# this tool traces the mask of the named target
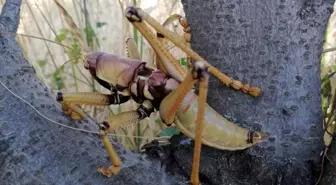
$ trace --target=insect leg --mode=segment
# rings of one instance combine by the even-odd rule
[[[199,90],[199,97],[198,95],[199,100],[197,116],[196,123],[195,139],[193,161],[191,177],[191,183],[194,185],[200,185],[199,178],[200,156],[201,150],[201,141],[203,132],[204,116],[205,112],[206,102],[208,87],[208,83],[209,75],[206,68],[202,66],[198,69],[198,75],[200,83]]]
[[[186,19],[182,16],[178,14],[173,14],[168,18],[166,19],[162,25],[162,26],[166,28],[170,23],[171,25],[173,21],[178,20],[180,25],[183,27],[183,36],[184,40],[183,41],[186,45],[186,46],[190,48],[191,47],[190,43],[191,39],[190,27]],[[157,35],[158,39],[164,44],[166,43],[163,41],[167,40],[162,34],[158,32]],[[191,60],[190,56],[187,55],[187,60],[188,68],[191,68]]]
[[[165,124],[169,126],[170,125],[174,122],[175,115],[182,102],[185,97],[192,89],[197,82],[199,80],[195,79],[194,79],[193,75],[190,71],[185,78],[174,91],[167,95],[163,100],[160,105],[160,114],[161,118]]]
[[[141,120],[147,117],[154,111],[152,105],[149,101],[144,101],[144,103],[136,110],[127,111],[110,117],[100,124],[99,125],[101,138],[106,150],[108,153],[112,166],[111,166],[107,168],[102,166],[98,167],[98,172],[99,172],[105,176],[109,177],[119,172],[120,170],[121,161],[118,155],[114,149],[107,135],[108,132],[121,127],[125,125],[136,123]]]
[[[171,93],[163,100],[160,106],[160,114],[163,121],[167,124],[174,122],[175,115],[183,100],[193,87],[199,80],[200,83],[199,102],[197,114],[195,134],[195,142],[194,151],[192,172],[191,179],[191,183],[194,185],[199,185],[199,176],[198,178],[201,146],[201,141],[203,130],[204,117],[206,104],[207,88],[208,80],[209,76],[206,65],[201,61],[193,63],[192,72],[188,73],[184,81]]]
[[[175,15],[172,15],[166,19],[162,25],[164,27],[170,24],[175,20],[180,18],[181,16],[177,14],[173,14]],[[157,31],[156,37],[163,47],[167,49],[167,53],[169,50],[167,44],[165,41],[165,37],[161,34],[158,32]],[[160,58],[160,57],[157,57],[156,60],[156,64],[157,68],[166,73],[168,72],[164,69],[164,67],[163,63]],[[160,55],[156,53],[157,56]]]
[[[141,58],[138,50],[137,45],[134,39],[132,38],[128,38],[126,41],[127,57],[134,59],[141,60]]]
[[[162,63],[162,66],[167,73],[177,80],[181,81],[185,78],[186,72],[179,63],[172,55],[162,44],[158,39],[154,33],[150,30],[144,22],[141,22],[141,20],[133,10],[134,9],[126,9],[126,18],[132,23],[135,28],[137,28],[150,44],[159,58]],[[179,36],[182,40],[184,38],[180,36]]]
[[[108,136],[107,136],[106,132],[102,131],[101,130],[100,134],[102,141],[109,156],[109,158],[112,164],[113,165],[108,168],[104,167],[98,167],[98,172],[108,177],[113,176],[111,175],[117,174],[120,170],[121,161],[118,155],[114,149],[110,141]]]
[[[191,36],[190,35],[190,29],[188,24],[185,18],[182,16],[178,14],[174,14],[170,16],[162,23],[162,26],[168,29],[168,27],[172,25],[174,30],[176,30],[175,25],[173,25],[173,23],[176,19],[183,28],[183,37],[181,37],[188,47],[190,47],[190,40]],[[156,33],[157,39],[162,43],[160,44],[164,47],[170,52],[172,51],[170,51],[173,47],[168,44],[169,42],[169,40],[164,37],[165,36],[158,32]],[[164,69],[162,62],[158,56],[156,59],[156,62],[157,68],[167,73]],[[187,56],[187,60],[188,68],[191,68],[190,63],[190,58],[191,57]]]
[[[177,46],[181,49],[189,56],[193,59],[197,61],[203,61],[208,68],[208,72],[215,76],[225,84],[230,87],[235,88],[233,89],[244,91],[242,92],[247,93],[252,96],[260,96],[260,88],[256,87],[251,87],[247,84],[242,84],[242,82],[235,80],[219,71],[219,70],[206,61],[199,55],[189,47],[183,42],[183,38],[175,33],[163,27],[153,18],[145,12],[140,8],[132,7],[128,7],[126,11],[126,15],[132,19],[129,19],[133,25],[142,24],[146,22],[151,26],[157,31],[170,40]]]
[[[78,105],[79,104],[91,105],[98,106],[107,106],[113,104],[117,104],[124,103],[129,100],[130,96],[125,96],[118,94],[104,94],[97,92],[82,92],[68,93],[64,93],[58,92],[56,98],[57,100],[62,106],[64,113],[72,117],[72,119],[79,120],[84,119],[85,115],[83,111]]]
[[[180,24],[182,25],[184,33],[183,37],[185,38],[186,46],[189,48],[191,48],[191,36],[190,27],[186,19],[187,18],[181,18],[179,21]],[[191,58],[188,54],[187,57],[187,62],[189,66],[190,68],[191,66]]]

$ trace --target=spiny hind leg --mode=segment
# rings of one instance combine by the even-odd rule
[[[79,107],[79,105],[83,104],[85,105],[102,106],[107,106],[113,104],[123,103],[129,100],[129,96],[123,96],[119,94],[104,94],[97,92],[84,92],[66,93],[58,92],[57,95],[56,99],[62,106],[62,108],[65,114],[69,116],[73,119],[76,120],[80,120],[84,119],[85,115],[84,111]]]
[[[183,37],[181,37],[181,41],[183,41],[184,42],[186,46],[190,48],[190,44],[191,38],[190,28],[186,18],[179,14],[174,14],[169,17],[163,22],[162,27],[168,29],[168,26],[173,24],[174,21],[178,21],[181,26],[182,26],[183,30]],[[172,46],[168,46],[167,41],[168,43],[169,39],[165,39],[164,35],[160,34],[162,33],[157,32],[157,37],[163,45],[169,50],[171,50],[168,48]],[[187,55],[186,58],[187,62],[187,66],[190,70],[191,68],[191,57]],[[160,67],[161,64],[159,63],[160,61],[158,63],[159,66],[157,67],[162,70]],[[175,24],[173,27],[174,27],[175,30]]]
[[[190,27],[186,18],[185,17],[181,17],[179,20],[180,25],[183,27],[183,32],[184,30],[183,36],[185,40],[186,47],[191,48],[191,36]],[[187,63],[189,68],[191,68],[191,58],[188,54],[187,56]]]
[[[214,75],[226,85],[234,89],[243,91],[243,92],[248,94],[252,96],[259,96],[261,92],[260,88],[256,87],[250,86],[232,78],[224,74],[219,70],[206,61],[199,55],[189,47],[188,48],[179,35],[167,29],[160,25],[157,21],[141,9],[142,8],[133,7],[132,6],[127,8],[126,13],[127,16],[134,26],[135,25],[139,27],[147,22],[151,26],[158,32],[168,39],[181,49],[189,56],[196,61],[203,61],[208,68],[208,72]]]
[[[166,28],[167,30],[167,26],[170,24],[172,24],[172,22],[178,20],[179,24],[183,27],[183,36],[184,40],[183,40],[185,44],[189,47],[190,47],[191,34],[190,33],[190,27],[186,19],[186,18],[181,15],[177,14],[174,14],[172,15],[166,19],[162,25],[162,27]],[[161,38],[164,37],[159,31],[157,34],[157,37]]]
[[[134,59],[141,60],[140,54],[138,50],[138,48],[136,42],[133,38],[128,38],[126,41],[126,47],[127,57]]]
[[[145,38],[152,47],[155,52],[156,56],[157,63],[157,67],[161,70],[173,77],[177,80],[182,82],[186,74],[186,72],[175,58],[168,50],[164,43],[164,38],[158,37],[158,35],[153,32],[147,25],[147,24],[143,22],[137,13],[137,10],[131,7],[130,7],[126,9],[125,17],[130,21],[130,22]],[[182,39],[183,41],[183,37],[177,35],[181,41]]]
[[[182,16],[178,14],[174,14],[170,16],[162,23],[162,27],[164,27],[168,29],[168,27],[173,25],[173,26],[174,30],[175,28],[175,24],[174,26],[173,23],[174,21],[178,20],[183,17]],[[157,40],[161,43],[162,47],[168,52],[170,52],[171,49],[168,43],[169,41],[161,33],[157,32],[156,35]],[[156,57],[156,64],[157,68],[166,73],[163,62],[160,57]],[[154,47],[153,50],[155,51]],[[181,39],[183,39],[182,37]],[[158,53],[157,54],[158,56]]]
[[[98,172],[99,172],[103,175],[109,177],[113,175],[118,173],[120,170],[121,161],[118,155],[114,149],[111,143],[107,134],[109,132],[131,124],[135,124],[139,122],[141,120],[149,116],[154,110],[152,105],[149,100],[145,100],[140,107],[136,109],[138,110],[134,110],[123,112],[119,114],[111,116],[100,124],[99,125],[101,139],[107,152],[109,156],[109,158],[112,164],[110,167],[99,166],[98,168]]]

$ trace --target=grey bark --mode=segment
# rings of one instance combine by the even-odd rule
[[[314,184],[318,175],[319,154],[322,149],[322,128],[321,121],[319,64],[326,24],[334,2],[330,0],[315,0],[279,1],[271,0],[247,1],[239,0],[234,2],[214,0],[197,1],[183,0],[186,15],[191,27],[193,48],[215,66],[237,79],[262,88],[263,92],[261,97],[253,98],[225,87],[212,77],[210,85],[208,102],[220,113],[244,127],[270,132],[271,136],[266,142],[250,149],[236,152],[221,151],[203,146],[202,152],[200,178],[203,184],[230,184],[234,185],[249,184]],[[124,163],[122,171],[117,175],[108,179],[98,174],[95,168],[100,164],[109,165],[107,155],[97,135],[88,134],[67,129],[56,125],[42,118],[30,107],[8,92],[4,87],[0,85],[0,184],[165,184],[181,184],[188,181],[191,170],[192,154],[193,150],[192,145],[178,145],[170,148],[171,153],[168,168],[177,171],[186,178],[177,175],[171,176],[165,173],[157,161],[148,160],[141,155],[131,152],[114,142]],[[36,78],[34,70],[23,57],[22,51],[14,37],[10,35],[0,34],[0,80],[14,92],[28,101],[45,115],[63,124],[88,129],[95,129],[94,123],[87,121],[75,122],[63,116],[62,111],[54,96],[42,82]],[[19,18],[21,0],[7,0],[0,17],[0,30],[16,32]],[[332,179],[324,178],[322,182],[334,182],[333,171],[328,171]],[[329,165],[327,170],[333,169]]]
[[[203,145],[201,159],[201,181],[206,184],[230,184],[234,185],[251,184],[290,184],[301,185],[315,184],[319,171],[320,153],[323,148],[323,138],[322,117],[320,99],[320,61],[327,21],[333,10],[334,0],[298,0],[294,1],[284,0],[233,1],[225,0],[182,0],[187,19],[190,25],[192,37],[191,47],[208,61],[223,72],[238,80],[262,88],[262,96],[255,98],[228,88],[212,77],[209,84],[208,103],[221,114],[243,127],[253,130],[267,131],[270,135],[267,141],[247,150],[232,152],[215,150]],[[192,147],[181,147],[173,153],[179,166],[184,166],[183,171],[189,173],[191,168]]]
[[[110,178],[103,177],[95,170],[100,165],[110,165],[105,151],[99,137],[93,134],[89,134],[68,129],[54,124],[42,118],[30,107],[13,95],[0,84],[0,185],[16,185],[23,184],[44,185],[110,184],[126,184],[130,185],[143,184],[149,185],[166,184],[183,184],[187,179],[180,177],[167,175],[162,169],[158,162],[148,160],[141,155],[131,152],[114,142],[113,144],[124,163],[119,174]],[[92,130],[96,129],[94,123],[86,121],[74,122],[63,115],[60,105],[55,101],[55,97],[41,81],[37,79],[33,68],[26,60],[18,43],[13,35],[0,33],[0,80],[12,91],[30,103],[46,116],[65,125]],[[19,23],[21,0],[7,0],[2,10],[0,18],[0,32],[16,32]]]

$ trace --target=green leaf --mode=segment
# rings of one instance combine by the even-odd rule
[[[186,66],[187,66],[187,63],[186,58],[180,58],[179,61],[181,65]]]
[[[61,42],[60,43],[65,40],[67,39],[69,33],[70,33],[69,29],[65,28],[61,28],[63,29],[60,29],[60,33],[55,37],[55,41],[57,42]]]
[[[47,61],[45,60],[38,60],[37,62],[40,68],[42,68],[46,65]]]
[[[159,134],[159,137],[164,136],[169,136],[178,135],[180,133],[177,129],[173,127],[171,127],[163,129]]]
[[[55,71],[53,75],[54,77],[59,76],[60,72],[64,70],[64,64],[62,65]]]
[[[54,74],[53,80],[58,89],[62,89],[64,86],[64,84],[63,84],[60,76],[59,75],[55,76]]]
[[[68,60],[68,61],[61,65],[53,74],[54,78],[55,76],[59,76],[61,71],[63,71],[65,66],[65,64],[66,64],[72,61],[73,60]]]
[[[87,42],[89,43],[93,43],[94,38],[96,38],[96,35],[94,29],[90,26],[92,25],[88,25],[88,27],[84,28],[85,33],[86,31],[87,38]]]
[[[81,54],[81,48],[79,44],[77,43],[72,43],[71,48],[72,48],[69,52],[69,58],[74,59],[74,58],[78,58]],[[73,64],[74,63],[76,64],[80,61],[78,60],[74,60]]]
[[[56,85],[58,89],[62,89],[64,86],[63,81],[62,83],[62,78],[60,76],[60,72],[63,71],[64,67],[66,63],[65,63],[59,67],[52,75],[52,79],[55,84]]]
[[[161,119],[157,119],[156,121],[155,119],[155,123],[160,124],[164,123],[163,122]]]
[[[62,33],[58,35],[57,35],[55,39],[56,42],[61,42],[65,40],[66,38],[66,33]]]
[[[91,38],[95,36],[95,32],[91,26],[89,25],[86,30],[88,37]]]
[[[69,29],[67,28],[63,28],[59,31],[62,33],[66,34],[67,35],[69,31]]]
[[[100,28],[108,24],[105,22],[97,22],[96,25],[97,28]]]

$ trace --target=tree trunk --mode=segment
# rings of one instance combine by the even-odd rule
[[[230,152],[217,150],[203,146],[202,151],[200,177],[203,184],[221,185],[226,184],[236,185],[247,184],[292,184],[299,185],[315,184],[319,170],[319,154],[323,147],[322,134],[320,96],[320,60],[326,23],[331,13],[334,1],[328,0],[308,0],[286,1],[265,0],[256,2],[239,0],[234,3],[223,0],[202,1],[182,0],[192,33],[192,48],[221,71],[250,84],[261,87],[263,93],[261,97],[253,98],[225,87],[214,78],[210,82],[208,102],[220,113],[246,128],[270,132],[270,138],[264,143],[243,151]],[[174,148],[171,156],[178,168],[174,168],[187,178],[182,180],[179,175],[171,176],[162,171],[159,163],[141,159],[141,155],[130,152],[119,145],[113,143],[124,163],[121,173],[108,179],[97,173],[96,168],[99,164],[110,165],[107,155],[98,136],[68,129],[46,120],[0,84],[0,184],[8,185],[19,184],[149,184],[185,184],[190,175],[193,149],[191,145],[178,145]],[[0,80],[12,91],[36,107],[42,114],[62,124],[91,130],[96,129],[94,123],[89,121],[75,122],[64,117],[61,109],[54,96],[40,80],[36,78],[34,70],[25,59],[14,36],[0,33]],[[21,0],[7,0],[0,15],[0,31],[16,32],[19,19]],[[169,168],[173,164],[170,159]]]
[[[33,67],[25,60],[21,49],[14,36],[2,32],[16,32],[19,21],[21,0],[7,0],[4,5],[0,16],[0,81],[10,89],[8,90],[0,83],[0,185],[30,184],[35,185],[56,185],[110,184],[117,185],[126,184],[130,185],[141,184],[151,185],[164,184],[185,184],[186,179],[182,179],[177,176],[172,177],[163,172],[159,163],[146,160],[138,154],[130,152],[116,143],[113,143],[124,163],[119,174],[110,178],[106,178],[98,173],[96,169],[99,165],[110,165],[106,152],[98,135],[80,132],[57,125],[43,118],[29,106],[9,92],[11,91],[23,98],[35,107],[44,115],[65,125],[90,130],[96,130],[95,123],[88,121],[75,122],[63,116],[60,105],[55,101],[55,97],[41,81],[37,79]]]
[[[270,0],[248,1],[208,0],[204,1],[194,0],[182,0],[187,19],[191,28],[192,40],[191,44],[192,48],[218,69],[236,79],[262,89],[262,96],[254,98],[226,87],[212,76],[209,84],[208,103],[222,115],[232,120],[241,126],[253,130],[266,131],[271,135],[265,142],[246,150],[233,152],[215,150],[205,146],[202,148],[200,177],[203,184],[230,184],[234,185],[249,184],[261,184],[306,185],[315,183],[319,174],[320,153],[323,148],[323,139],[322,116],[320,94],[320,58],[322,50],[326,26],[328,19],[332,12],[334,1],[330,0],[310,0],[284,1]],[[174,151],[174,156],[184,171],[190,173],[192,157],[192,147],[184,147]]]

